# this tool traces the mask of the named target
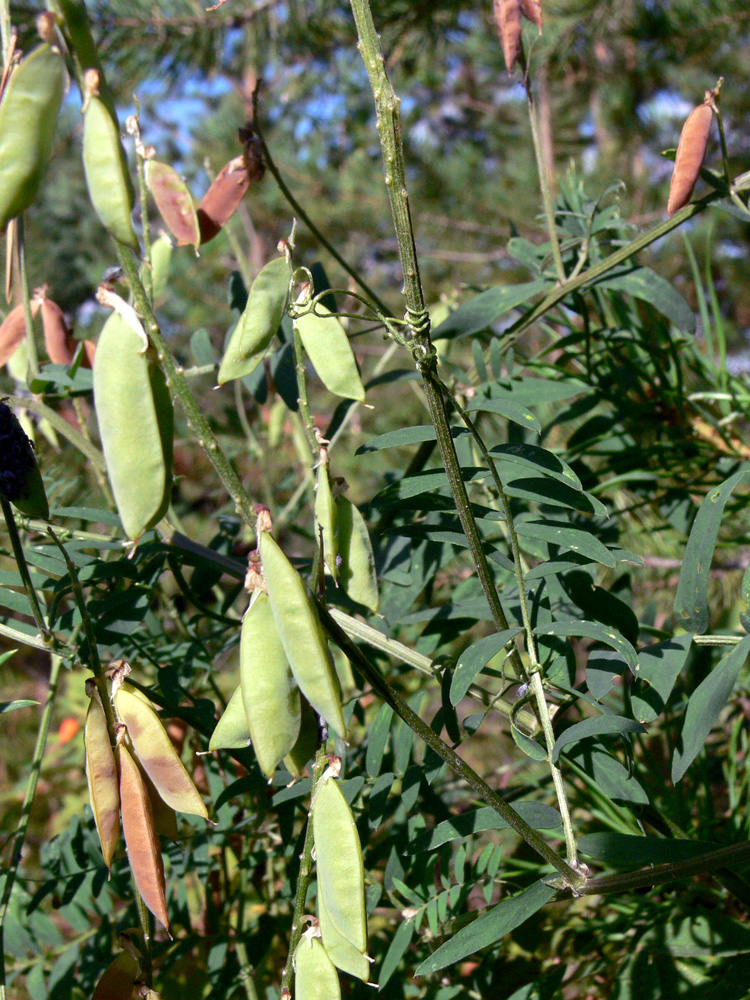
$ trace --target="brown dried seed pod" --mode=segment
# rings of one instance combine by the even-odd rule
[[[41,305],[41,312],[46,350],[51,362],[55,364],[71,365],[79,343],[75,338],[67,325],[62,309],[43,292],[38,298]],[[83,359],[81,363],[83,367],[91,368],[94,345],[89,342],[85,342]]]
[[[167,164],[150,159],[147,166],[147,182],[158,209],[165,223],[180,245],[193,245],[196,249],[200,243],[200,232],[196,212],[190,192],[185,182],[175,170]]]
[[[694,109],[688,117],[683,127],[677,149],[667,208],[670,217],[688,203],[699,175],[705,154],[713,116],[711,107],[704,103]]]
[[[245,157],[241,155],[227,163],[214,180],[200,203],[197,212],[201,240],[201,244],[207,243],[217,235],[230,219],[250,185],[250,179],[245,162]]]
[[[503,52],[505,62],[509,75],[512,72],[521,48],[521,7],[520,0],[494,0],[494,17]]]
[[[138,767],[127,748],[120,742],[118,749],[120,776],[120,793],[123,830],[131,868],[138,890],[146,906],[163,925],[169,934],[169,923],[166,904],[164,867],[158,838],[155,831],[153,813],[148,792]]]
[[[84,734],[87,778],[91,808],[93,812],[105,862],[109,870],[120,838],[120,811],[119,783],[114,753],[110,742],[105,713],[93,681],[87,681],[87,692],[91,700],[87,712]]]
[[[538,27],[540,34],[543,26],[543,18],[542,13],[541,0],[520,0],[521,4],[521,12],[531,22]]]
[[[6,364],[23,340],[26,334],[26,328],[23,304],[20,304],[9,312],[0,326],[0,366]],[[39,302],[32,301],[31,306],[32,316],[36,318],[39,308]]]

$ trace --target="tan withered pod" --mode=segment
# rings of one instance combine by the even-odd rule
[[[68,327],[62,310],[47,294],[46,284],[34,292],[34,301],[41,310],[42,322],[46,349],[50,361],[55,364],[68,365],[72,363],[79,344]],[[92,368],[95,346],[93,342],[85,341],[83,358],[81,363],[83,367]]]
[[[150,702],[129,684],[120,682],[113,695],[113,701],[119,719],[125,726],[139,762],[155,787],[162,800],[175,811],[196,815],[208,820],[207,809],[195,785],[175,749],[169,736]]]
[[[123,741],[127,732],[127,726],[119,725],[117,729],[117,752],[120,776],[120,793],[123,829],[130,865],[137,888],[147,908],[162,924],[169,934],[169,922],[166,903],[164,866],[149,795],[138,766]]]
[[[240,155],[225,165],[214,180],[198,206],[197,214],[200,231],[201,244],[205,244],[214,238],[232,217],[249,187],[251,178],[248,173],[244,156]]]
[[[8,313],[0,326],[0,366],[5,365],[21,344],[26,334],[25,314],[23,304],[19,304]],[[35,318],[39,310],[39,303],[32,300],[31,307],[32,317]]]
[[[86,692],[90,699],[84,731],[86,770],[90,801],[106,865],[110,870],[120,836],[120,803],[119,782],[114,752],[110,740],[106,717],[94,680],[90,678],[86,682]]]
[[[684,124],[676,152],[674,168],[670,188],[667,210],[669,217],[685,206],[690,200],[704,160],[713,117],[712,104],[713,94],[709,91],[703,104],[693,109]]]

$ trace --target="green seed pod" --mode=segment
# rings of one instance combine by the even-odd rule
[[[140,763],[153,783],[162,799],[176,811],[197,815],[207,819],[208,815],[206,807],[192,779],[185,768],[155,710],[142,696],[136,695],[130,684],[124,683],[118,688],[113,700],[119,718],[125,726]]]
[[[131,217],[134,204],[134,191],[116,120],[98,94],[99,75],[97,69],[86,70],[85,78],[86,94],[84,99],[83,164],[88,191],[94,209],[102,224],[115,239],[137,252],[139,248],[138,239],[133,228]]]
[[[106,866],[110,869],[120,837],[120,809],[119,782],[113,748],[110,741],[105,714],[93,681],[89,681],[86,686],[91,698],[87,712],[84,731],[86,771],[90,802]]]
[[[326,895],[319,890],[317,901],[317,911],[321,935],[324,947],[329,958],[338,969],[365,982],[369,979],[370,962],[366,954],[359,951],[352,942],[340,932],[326,905]]]
[[[349,339],[338,317],[327,309],[321,302],[317,302],[313,310],[299,317],[295,322],[306,352],[316,372],[327,389],[335,395],[360,401],[364,400],[365,392]]]
[[[266,532],[261,532],[259,547],[270,603],[284,650],[299,688],[315,710],[336,732],[343,740],[346,736],[346,727],[341,706],[339,687],[328,645],[317,614],[302,579],[271,536]]]
[[[49,507],[43,482],[36,460],[32,443],[26,435],[14,413],[6,403],[0,400],[0,497],[9,501],[21,512],[30,517],[49,519]]]
[[[200,243],[200,229],[196,211],[191,194],[185,182],[175,170],[167,164],[151,159],[147,164],[146,173],[147,183],[163,220],[180,245],[192,245],[197,249]]]
[[[319,938],[309,936],[307,932],[300,940],[293,957],[295,973],[295,1000],[340,1000],[341,996],[339,977]]]
[[[335,498],[338,554],[340,558],[339,575],[339,582],[350,598],[376,612],[378,607],[379,599],[377,577],[373,552],[367,526],[359,510],[343,495]]]
[[[243,619],[240,650],[240,668],[242,697],[253,748],[261,770],[268,778],[272,777],[279,762],[295,746],[300,730],[300,697],[278,630],[267,594],[258,590]]]
[[[232,335],[221,363],[218,375],[219,384],[248,375],[256,368],[268,351],[281,322],[286,307],[290,274],[289,266],[285,257],[279,257],[268,263],[259,273],[252,284],[245,310]]]
[[[169,275],[172,253],[172,241],[166,233],[162,232],[158,238],[151,244],[152,280],[152,292],[154,302],[159,300],[166,290]]]
[[[68,79],[63,57],[57,48],[44,44],[35,49],[10,76],[0,108],[0,233],[4,232],[9,221],[26,210],[34,201],[50,158],[59,110],[67,87]]]
[[[283,762],[289,772],[295,777],[299,777],[304,768],[316,753],[320,743],[320,730],[317,716],[307,700],[301,696],[301,714],[299,735],[295,744],[284,758]]]
[[[107,320],[97,343],[93,373],[95,408],[110,481],[124,529],[131,539],[136,540],[159,521],[168,510],[171,494],[173,411],[164,377],[150,352],[142,353],[142,342],[136,333],[116,312]]]
[[[209,750],[228,749],[245,749],[251,744],[250,730],[245,712],[241,686],[239,684],[231,697],[224,712],[218,722],[214,730],[209,743]]]
[[[369,963],[367,957],[367,929],[364,888],[364,869],[360,842],[353,815],[336,780],[325,775],[316,790],[312,807],[312,817],[318,881],[318,912],[324,945],[330,958],[339,968],[367,982],[369,972]]]
[[[322,546],[325,568],[335,581],[338,577],[337,556],[338,552],[337,541],[336,508],[331,487],[328,464],[328,452],[326,448],[321,448],[321,459],[316,472],[315,499],[314,511],[316,543]]]

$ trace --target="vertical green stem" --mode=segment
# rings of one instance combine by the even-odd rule
[[[59,656],[53,654],[47,696],[41,718],[31,764],[31,770],[21,810],[19,822],[13,841],[11,858],[7,867],[0,900],[0,987],[0,1000],[6,1000],[4,936],[4,927],[13,888],[20,863],[31,810],[35,797],[57,692],[62,661]]]
[[[308,889],[312,877],[313,865],[313,835],[312,812],[309,812],[303,850],[301,858],[296,893],[291,935],[286,963],[282,976],[281,995],[290,994],[294,979],[293,956],[303,932],[303,920]],[[316,787],[328,763],[325,746],[321,746],[317,753],[313,767],[311,798],[312,802]]]
[[[527,73],[525,84],[526,88],[528,112],[531,129],[532,142],[534,150],[548,232],[550,238],[552,253],[556,271],[560,284],[565,282],[566,276],[557,235],[554,211],[550,189],[549,179],[545,168],[539,122],[536,106],[533,95],[532,85]]]
[[[9,0],[0,0],[0,43],[2,47],[3,66],[7,63],[10,46],[11,36],[11,24]]]
[[[254,529],[256,517],[252,501],[244,489],[236,472],[222,450],[208,422],[202,413],[184,376],[184,371],[169,351],[140,278],[132,253],[117,243],[118,257],[123,268],[139,314],[143,320],[147,333],[153,344],[173,395],[177,397],[187,415],[188,423],[203,448],[226,490],[234,502],[236,511],[246,524]]]
[[[438,445],[460,521],[497,629],[502,630],[509,626],[501,606],[463,480],[437,374],[437,355],[430,338],[430,320],[425,307],[409,206],[401,129],[400,103],[386,74],[380,43],[372,18],[368,0],[351,0],[359,40],[358,47],[362,55],[375,99],[378,129],[385,168],[385,179],[404,277],[404,292],[414,355],[420,374]]]
[[[19,267],[26,332],[28,367],[29,375],[33,377],[39,374],[39,365],[31,307],[30,291],[26,257],[24,216],[20,215],[17,219],[16,236],[19,260]]]
[[[52,635],[47,625],[32,581],[12,508],[10,502],[0,497],[0,505],[2,509],[17,566],[22,579],[25,591],[30,603],[35,622],[43,638],[52,641]]]

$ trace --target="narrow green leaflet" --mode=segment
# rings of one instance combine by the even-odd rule
[[[414,425],[400,428],[374,437],[359,447],[355,453],[357,455],[365,454],[376,451],[396,447],[407,446],[430,440],[435,440],[435,431],[433,425]]]
[[[482,388],[487,388],[492,396],[499,393],[525,405],[539,405],[560,402],[581,394],[589,395],[594,391],[591,386],[568,377],[561,371],[555,379],[529,376],[507,381],[489,383]]]
[[[692,643],[692,634],[687,634],[649,646],[639,651],[639,676],[631,693],[631,706],[634,716],[643,723],[650,723],[661,714],[671,693],[677,678],[683,669]]]
[[[565,522],[558,522],[546,520],[544,522],[526,521],[516,521],[516,528],[519,535],[543,541],[557,546],[563,549],[576,552],[606,566],[613,568],[617,564],[617,560],[601,541],[584,529],[576,528]]]
[[[557,761],[562,750],[567,745],[592,736],[618,734],[645,731],[645,727],[636,721],[620,716],[607,714],[586,719],[567,728],[557,739],[553,748],[553,762]]]
[[[286,307],[290,272],[285,256],[271,261],[260,271],[252,285],[245,309],[232,334],[220,366],[218,377],[218,384],[249,375],[258,365],[269,349],[273,339],[277,332]]]
[[[433,440],[436,438],[434,427],[430,425],[416,425],[399,428],[396,430],[384,433],[372,438],[356,450],[355,454],[359,455],[381,450],[397,447],[407,446]],[[454,438],[468,434],[468,429],[463,427],[452,427],[451,431]]]
[[[617,759],[595,745],[577,744],[567,756],[569,762],[573,760],[586,772],[597,792],[615,800],[629,801],[638,804],[649,804],[648,796],[641,785]]]
[[[485,329],[505,313],[525,303],[548,287],[548,282],[541,280],[514,285],[495,287],[478,294],[450,314],[447,319],[432,331],[433,340],[467,336]]]
[[[367,773],[370,778],[375,778],[379,775],[386,744],[393,716],[393,709],[387,704],[382,705],[370,730],[365,760]]]
[[[639,668],[636,650],[622,635],[599,623],[586,621],[559,621],[536,629],[538,636],[547,636],[551,635],[564,637],[577,636],[587,637],[602,642],[616,650],[623,658],[630,668],[633,674],[637,674]],[[640,728],[639,724],[635,723],[636,727]]]
[[[738,471],[717,487],[710,490],[704,499],[693,522],[685,552],[674,603],[675,618],[686,631],[696,633],[707,632],[710,620],[707,602],[709,574],[724,508],[733,490],[750,476],[750,464],[744,463]]]
[[[450,689],[450,701],[453,706],[457,705],[466,694],[478,673],[482,670],[484,666],[508,644],[510,640],[523,631],[522,627],[518,626],[490,635],[479,640],[466,649],[460,656],[455,668]]]
[[[505,900],[457,932],[453,937],[443,944],[415,970],[415,975],[420,976],[435,972],[495,943],[524,922],[555,897],[556,890],[540,881],[512,898]]]
[[[401,960],[412,940],[415,932],[415,923],[413,918],[402,922],[397,929],[381,966],[378,989],[382,990],[398,967]]]
[[[681,780],[688,768],[700,752],[720,713],[730,696],[740,672],[750,653],[750,635],[743,638],[739,644],[726,654],[693,693],[689,699],[680,740],[674,754],[672,764],[672,779],[675,783]]]
[[[437,849],[443,845],[483,831],[506,829],[509,824],[491,807],[482,807],[441,822],[431,829],[419,835],[410,846],[410,850],[417,852]],[[513,801],[513,809],[534,829],[553,830],[561,825],[560,815],[557,810],[543,803],[534,801]]]
[[[19,699],[14,701],[4,702],[0,702],[0,714],[8,713],[20,709],[40,704],[38,701],[27,699]]]
[[[490,449],[490,454],[500,459],[505,463],[512,463],[551,477],[560,481],[577,490],[582,490],[582,485],[578,476],[571,466],[560,457],[547,449],[534,445],[518,442],[501,444]]]
[[[693,311],[684,299],[668,281],[649,268],[639,267],[614,276],[610,273],[595,284],[594,287],[621,292],[650,303],[672,323],[679,329],[691,334],[696,333],[696,323]]]
[[[465,408],[467,412],[481,411],[495,413],[523,427],[532,429],[538,433],[541,433],[541,425],[538,419],[527,407],[511,398],[494,396],[493,398],[479,397],[472,399]]]
[[[610,832],[583,835],[578,841],[578,847],[582,853],[597,860],[616,866],[623,865],[627,866],[668,863],[672,863],[693,858],[717,849],[720,845],[715,843],[698,841],[629,835]]]
[[[563,507],[606,518],[608,514],[607,508],[596,497],[553,479],[535,478],[514,478],[504,483],[506,493],[511,496],[545,505]],[[504,480],[502,468],[499,473]]]

